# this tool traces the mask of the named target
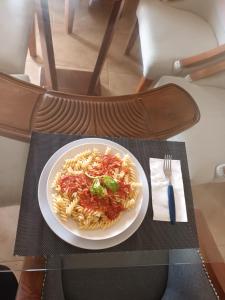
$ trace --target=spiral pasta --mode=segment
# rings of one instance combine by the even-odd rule
[[[53,191],[52,208],[55,214],[64,222],[70,219],[74,220],[80,229],[87,230],[104,229],[113,225],[120,217],[122,212],[135,207],[141,185],[136,179],[136,172],[134,164],[128,154],[121,158],[120,153],[112,154],[112,149],[108,147],[102,152],[95,148],[91,150],[87,150],[78,154],[74,158],[66,159],[63,166],[56,175],[52,184]]]

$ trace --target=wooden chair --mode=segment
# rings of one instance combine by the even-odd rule
[[[187,78],[181,78],[173,76],[163,76],[155,85],[155,87],[163,86],[165,84],[174,83],[180,86],[190,93],[195,100],[199,108],[201,117],[199,123],[191,129],[189,129],[171,138],[171,140],[178,141],[185,141],[187,149],[191,179],[193,184],[199,184],[211,182],[215,180],[215,170],[217,165],[225,163],[223,150],[225,146],[223,135],[223,129],[225,125],[224,119],[225,113],[225,60],[211,64],[194,71],[185,77]],[[203,62],[203,58],[201,56],[201,62]],[[208,60],[208,56],[206,56],[206,60]]]
[[[152,83],[152,80],[158,79],[164,75],[182,75],[187,73],[185,68],[189,66],[193,66],[198,63],[199,59],[211,56],[215,54],[220,55],[224,54],[225,34],[225,5],[224,1],[218,0],[200,0],[196,1],[192,0],[175,1],[145,0],[140,0],[137,10],[137,18],[127,47],[125,53],[129,54],[134,43],[136,37],[139,31],[142,56],[143,68],[143,76],[138,87],[138,91],[145,89]],[[180,64],[178,60],[189,56],[190,58],[183,60]]]
[[[29,141],[30,135],[32,130],[38,131],[59,132],[71,134],[76,134],[114,136],[122,136],[153,139],[165,139],[188,128],[198,122],[199,118],[198,108],[190,96],[182,89],[173,84],[158,89],[154,89],[140,94],[136,94],[108,97],[82,96],[83,95],[68,94],[49,90],[29,83],[25,83],[19,80],[13,79],[6,75],[0,73],[0,134],[7,137],[23,141]],[[56,113],[60,107],[61,114]]]
[[[30,135],[32,130],[43,132],[61,132],[69,134],[95,135],[112,136],[122,136],[142,138],[161,139],[167,138],[195,124],[199,119],[198,109],[190,96],[180,88],[174,85],[170,85],[141,94],[112,97],[101,97],[85,96],[66,94],[54,91],[47,91],[46,89],[14,79],[4,74],[0,74],[0,132],[1,150],[0,165],[5,171],[0,181],[0,197],[3,199],[8,199],[8,203],[19,203],[22,190],[22,186],[29,147],[29,143]],[[7,178],[11,178],[10,183]]]

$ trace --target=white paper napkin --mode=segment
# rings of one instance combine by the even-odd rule
[[[168,180],[165,176],[163,170],[163,164],[164,160],[156,158],[150,158],[151,185],[152,191],[153,216],[153,220],[162,221],[170,221],[169,213],[168,200],[167,190],[168,184]],[[174,193],[176,212],[176,222],[187,222],[187,215],[185,198],[184,194],[183,181],[180,162],[179,160],[172,160],[172,184],[174,189]]]

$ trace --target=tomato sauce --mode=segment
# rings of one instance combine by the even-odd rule
[[[80,175],[69,175],[65,176],[60,179],[59,183],[61,190],[63,193],[67,193],[69,197],[71,197],[73,193],[78,191],[79,188],[84,188],[91,185],[91,181],[88,177],[83,174],[78,174]]]
[[[84,174],[80,174],[78,175],[69,175],[62,177],[59,181],[59,183],[62,193],[66,193],[71,200],[73,193],[77,192],[79,196],[80,200],[80,205],[86,208],[98,211],[104,212],[107,217],[111,220],[116,219],[120,213],[124,208],[122,204],[116,202],[116,197],[126,199],[130,192],[130,185],[125,183],[123,179],[118,181],[119,189],[114,193],[108,189],[107,191],[107,195],[101,198],[95,195],[91,194],[90,189],[94,181]],[[112,175],[116,168],[121,168],[122,162],[120,159],[113,155],[107,154],[109,155],[104,155],[101,161],[98,166],[94,167],[87,173],[92,176]],[[129,171],[125,168],[124,168],[125,173]]]
[[[82,194],[84,195],[80,195],[80,203],[83,207],[87,208],[104,212],[107,217],[111,220],[112,220],[118,217],[119,213],[124,209],[122,205],[120,204],[115,203],[111,197],[108,197],[100,198],[96,196],[90,195],[92,194],[88,191],[87,193],[86,191]]]
[[[93,168],[93,169],[88,171],[88,175],[89,174],[93,176],[110,175],[108,176],[112,175],[112,174],[116,168],[120,168],[122,164],[121,160],[115,156],[113,155],[108,154],[103,156],[101,161],[98,166],[94,167]]]

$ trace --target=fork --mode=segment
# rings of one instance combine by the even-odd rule
[[[176,222],[176,213],[175,209],[174,192],[172,182],[172,170],[171,166],[172,162],[172,155],[166,154],[165,154],[163,166],[163,170],[165,175],[169,182],[167,190],[168,196],[168,204],[169,208],[170,220],[171,224],[175,224]]]

